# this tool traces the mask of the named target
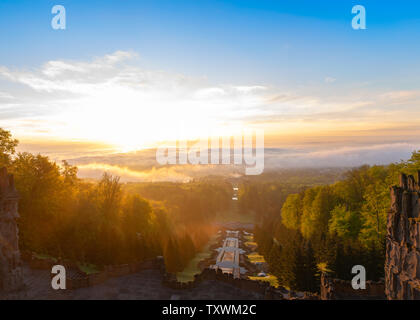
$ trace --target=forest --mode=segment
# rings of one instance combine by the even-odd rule
[[[60,165],[41,155],[15,152],[19,141],[13,139],[10,132],[0,129],[0,167],[5,167],[14,175],[16,187],[20,195],[19,206],[19,231],[21,251],[32,252],[45,256],[64,259],[100,268],[104,265],[135,262],[160,255],[164,256],[168,271],[174,272],[181,271],[214,231],[209,226],[215,212],[228,209],[230,201],[229,185],[221,183],[193,182],[184,184],[164,183],[158,185],[136,184],[121,184],[118,177],[105,173],[99,182],[89,182],[77,178],[78,169],[65,161]]]
[[[319,288],[319,279],[321,272],[327,272],[340,279],[352,279],[351,268],[355,265],[363,265],[366,269],[368,279],[377,280],[384,276],[386,220],[390,204],[389,187],[398,183],[398,177],[401,172],[414,175],[420,168],[420,151],[413,153],[409,160],[384,166],[365,166],[348,170],[340,181],[330,184],[303,188],[296,193],[280,196],[274,206],[261,198],[266,197],[265,192],[253,192],[244,194],[241,200],[245,207],[256,210],[255,203],[259,204],[257,210],[265,213],[257,225],[255,231],[259,249],[269,263],[272,272],[283,286],[297,290],[316,292]]]
[[[77,178],[78,169],[65,161],[59,164],[42,155],[16,151],[18,143],[7,130],[0,129],[0,167],[5,167],[14,175],[16,187],[19,193],[19,233],[21,250],[100,267],[106,265],[141,261],[159,255],[164,256],[168,271],[180,272],[215,232],[214,222],[218,213],[232,210],[232,180],[216,177],[208,177],[185,183],[162,182],[156,183],[121,183],[118,177],[105,173],[100,181],[90,181]],[[319,290],[319,279],[321,272],[328,272],[339,279],[352,279],[351,268],[355,265],[365,265],[368,279],[376,280],[384,276],[385,231],[387,213],[390,207],[389,186],[397,184],[399,173],[414,174],[420,169],[420,150],[408,160],[383,166],[366,166],[350,169],[300,169],[279,170],[252,177],[244,177],[234,181],[239,187],[238,211],[244,214],[252,213],[255,218],[255,236],[259,252],[263,254],[270,267],[270,272],[276,276],[280,284],[294,290],[315,292]]]

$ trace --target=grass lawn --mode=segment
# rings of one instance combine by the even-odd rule
[[[252,253],[248,255],[247,256],[251,263],[262,263],[266,262],[263,256],[257,253],[257,252],[253,252],[255,253]]]
[[[258,281],[265,281],[270,283],[270,285],[277,288],[279,286],[278,281],[278,279],[273,275],[269,274],[265,277],[251,277],[253,276],[247,277],[251,280]]]
[[[36,258],[42,260],[48,260],[46,259],[53,260],[55,262],[57,262],[57,259],[56,258],[51,256],[47,254],[40,254],[35,252],[33,253]]]
[[[96,266],[92,264],[82,263],[77,263],[77,265],[80,269],[81,270],[87,274],[91,274],[98,273],[99,271]],[[34,253],[35,257],[42,260],[48,259],[53,261],[55,262],[59,261],[56,258],[51,256],[47,254],[44,254]]]
[[[256,242],[248,241],[244,243],[246,246],[253,247],[257,247],[257,243]]]
[[[210,257],[212,253],[212,249],[211,251],[210,248],[211,246],[216,243],[218,237],[217,233],[211,237],[209,241],[206,245],[201,251],[202,252],[197,253],[195,257],[191,260],[187,266],[182,272],[179,272],[175,275],[177,276],[177,280],[181,282],[186,282],[193,281],[195,275],[200,273],[202,271],[201,270],[198,265],[200,261],[201,261]]]
[[[241,214],[237,212],[234,210],[228,210],[230,211],[219,212],[217,215],[216,221],[220,223],[236,222],[241,223],[251,224],[254,223],[254,214]]]
[[[95,265],[91,264],[86,264],[78,263],[78,267],[81,268],[79,269],[89,275],[90,274],[94,274],[99,272],[99,271]]]
[[[258,245],[254,240],[254,237],[249,235],[247,235],[243,237],[245,238],[243,239],[248,240],[243,244],[248,247],[249,247],[253,250],[259,246]],[[253,247],[254,249],[252,249]]]

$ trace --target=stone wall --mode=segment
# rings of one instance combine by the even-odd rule
[[[230,274],[224,273],[220,270],[206,268],[199,274],[194,277],[194,281],[186,282],[179,282],[174,274],[166,272],[166,269],[163,257],[159,257],[141,262],[129,264],[105,266],[101,272],[87,275],[76,266],[68,264],[64,261],[61,262],[50,259],[39,259],[32,255],[28,258],[28,262],[31,268],[50,270],[54,264],[63,264],[66,268],[66,277],[67,289],[73,290],[81,288],[91,287],[103,283],[113,277],[120,277],[146,270],[159,270],[162,275],[162,285],[168,288],[176,290],[191,290],[197,287],[202,283],[208,281],[215,281],[231,285],[241,290],[256,293],[265,299],[276,300],[318,300],[319,296],[315,294],[303,292],[293,292],[281,287],[277,288],[272,287],[268,282],[251,280],[244,278],[236,279]]]
[[[391,188],[391,208],[388,216],[386,242],[385,281],[386,282],[385,291],[388,299],[393,300],[420,300],[420,202],[419,198],[420,190],[419,184],[420,178],[420,172],[417,173],[417,183],[413,176],[400,175],[400,185]]]
[[[246,291],[254,292],[262,296],[266,300],[319,300],[319,296],[317,294],[306,292],[295,292],[287,290],[283,287],[275,288],[265,281],[257,281],[248,279],[244,277],[238,278],[234,278],[232,274],[227,273],[223,273],[221,269],[216,270],[210,268],[206,268],[199,274],[195,275],[194,281],[186,282],[178,282],[175,275],[170,273],[164,273],[163,278],[163,285],[169,288],[179,290],[190,290],[196,287],[201,283],[207,281],[217,281],[225,283],[238,288],[241,290]]]
[[[385,299],[384,286],[384,281],[373,282],[375,281],[366,281],[366,289],[360,290],[356,290],[352,288],[351,281],[348,281],[339,279],[335,279],[330,277],[324,272],[321,277],[320,294],[320,298],[323,300],[381,300]]]
[[[0,291],[7,292],[19,290],[23,285],[23,278],[22,267],[18,243],[18,230],[16,220],[19,217],[18,212],[18,195],[14,185],[13,176],[8,174],[6,168],[1,168],[0,171]]]
[[[70,268],[66,267],[66,281],[68,289],[75,289],[94,286],[103,283],[111,278],[124,276],[142,271],[142,270],[157,269],[161,270],[163,267],[163,258],[157,257],[156,259],[152,259],[141,262],[128,264],[117,265],[113,265],[105,266],[103,271],[96,273],[88,275],[81,271],[77,268]],[[162,274],[164,271],[162,269]]]
[[[47,270],[51,272],[53,265],[63,265],[66,270],[66,279],[67,289],[76,289],[94,286],[103,283],[111,278],[124,276],[150,269],[160,270],[163,275],[165,273],[165,269],[163,259],[162,257],[155,257],[157,258],[134,263],[117,265],[108,265],[104,266],[103,270],[92,274],[87,274],[80,269],[77,264],[71,262],[66,260],[61,261],[51,258],[46,258],[40,259],[35,254],[25,253],[23,255],[25,261],[31,269]],[[51,274],[51,278],[55,275]]]

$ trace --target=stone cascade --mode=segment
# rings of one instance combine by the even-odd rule
[[[7,173],[6,167],[5,168],[0,169],[0,291],[7,292],[12,292],[21,289],[23,285],[23,277],[22,266],[18,243],[18,229],[16,220],[19,217],[18,212],[18,194],[15,188],[14,183],[13,176]]]
[[[388,215],[387,227],[386,244],[385,279],[385,292],[388,299],[393,300],[420,300],[420,196],[420,170],[417,175],[417,183],[413,176],[400,175],[400,185],[391,187],[391,208]]]

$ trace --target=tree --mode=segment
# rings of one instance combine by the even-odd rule
[[[63,160],[62,163],[62,172],[61,172],[64,177],[64,182],[73,186],[78,182],[77,174],[78,172],[78,168],[75,166],[70,165],[66,160]]]
[[[302,257],[301,259],[303,263],[301,270],[301,276],[297,279],[299,279],[299,284],[300,290],[305,291],[314,292],[318,290],[320,281],[317,275],[317,265],[313,249],[310,240],[304,244],[301,252]]]
[[[180,247],[182,251],[180,253],[183,258],[182,261],[184,266],[185,265],[186,265],[188,261],[192,259],[194,257],[196,253],[196,249],[193,241],[191,237],[187,232],[180,240]]]
[[[166,266],[167,271],[174,273],[181,271],[182,271],[182,263],[179,255],[179,251],[180,249],[174,239],[169,238],[164,248],[164,258]]]
[[[404,163],[404,172],[406,172],[408,174],[415,175],[420,169],[420,150],[413,152],[411,157],[408,161]]]
[[[383,182],[377,181],[367,187],[364,197],[365,200],[362,207],[361,213],[363,224],[360,237],[362,241],[366,243],[372,241],[380,246],[385,235],[386,231],[386,225],[387,215],[390,205],[389,194],[388,189],[384,187]]]
[[[361,223],[360,216],[357,212],[348,210],[345,205],[342,204],[335,207],[331,212],[331,218],[329,222],[329,230],[330,234],[336,234],[340,237],[347,239],[355,239],[358,237],[361,227]]]
[[[313,202],[319,191],[319,188],[309,188],[304,192],[302,211],[303,211],[301,219],[301,228],[300,230],[302,234],[305,238],[308,238],[313,234],[314,230],[314,223],[313,218],[314,216],[312,212],[312,206]]]
[[[21,241],[26,248],[36,251],[47,248],[54,250],[51,246],[54,245],[55,237],[59,231],[59,220],[70,206],[72,193],[64,184],[64,180],[60,173],[60,168],[46,157],[39,155],[35,156],[28,153],[19,153],[13,163],[13,168],[12,172],[15,178],[16,187],[19,192],[20,196],[19,210],[21,217],[19,224],[20,229]]]
[[[290,229],[298,230],[300,227],[300,219],[302,207],[302,203],[301,198],[299,194],[293,194],[288,196],[281,210],[282,221],[285,226]]]
[[[103,175],[101,180],[98,185],[98,192],[101,197],[102,203],[101,205],[104,216],[110,224],[116,218],[119,212],[118,211],[122,197],[121,186],[119,182],[120,178],[112,175],[105,172]]]
[[[328,222],[330,218],[330,214],[336,203],[336,199],[332,191],[331,187],[325,186],[326,187],[317,188],[315,197],[313,198],[314,194],[308,193],[310,199],[307,200],[313,199],[310,205],[304,203],[304,210],[302,218],[301,228],[302,234],[305,238],[305,239],[309,239],[317,233],[320,234],[326,234],[328,230]],[[304,202],[307,195],[305,192]]]
[[[12,138],[12,136],[10,132],[0,128],[0,168],[5,167],[10,168],[12,159],[12,155],[16,154],[15,153],[15,148],[16,148],[18,144],[18,140]]]
[[[272,246],[267,260],[270,266],[270,272],[278,278],[282,275],[283,271],[283,267],[284,263],[283,264],[282,257],[281,246],[277,245],[278,244],[273,244]]]

